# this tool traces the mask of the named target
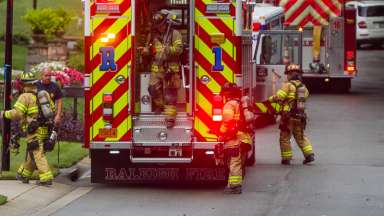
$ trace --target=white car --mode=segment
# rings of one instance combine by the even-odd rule
[[[359,48],[362,43],[372,43],[379,46],[384,42],[384,0],[367,0],[365,1],[352,1],[345,3],[346,7],[352,7],[356,8],[357,13],[356,14],[356,34],[357,44]]]

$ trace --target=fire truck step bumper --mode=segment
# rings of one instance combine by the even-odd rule
[[[204,150],[197,150],[192,157],[167,158],[157,157],[152,158],[144,157],[139,157],[133,158],[130,154],[131,150],[127,149],[121,149],[119,154],[110,154],[108,150],[102,149],[92,149],[90,153],[91,157],[91,183],[123,184],[132,183],[136,184],[154,183],[190,184],[225,184],[227,180],[228,169],[223,166],[217,166],[214,161],[212,155],[206,155]]]
[[[131,162],[134,163],[190,163],[192,162],[192,158],[131,158]]]

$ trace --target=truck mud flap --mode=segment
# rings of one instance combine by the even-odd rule
[[[197,160],[198,157],[203,157],[204,154],[195,153],[196,157],[192,163],[188,164],[144,164],[130,163],[130,149],[119,150],[119,154],[110,154],[109,150],[100,149],[98,150],[91,150],[91,182],[94,183],[119,184],[137,183],[141,184],[146,183],[154,183],[191,184],[224,184],[227,182],[228,170],[224,167],[216,166],[212,158],[202,158]]]

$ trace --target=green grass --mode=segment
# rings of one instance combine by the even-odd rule
[[[30,34],[30,26],[24,21],[23,21],[21,17],[24,16],[28,9],[32,9],[32,0],[25,0],[21,1],[14,1],[13,8],[13,33],[22,34]],[[76,17],[82,17],[82,6],[80,0],[37,0],[37,8],[50,7],[55,8],[62,7],[73,14]],[[6,18],[5,14],[7,6],[5,0],[0,0],[0,26],[3,28],[0,28],[0,35],[2,35],[5,30]],[[77,26],[77,19],[74,19],[70,25],[67,30],[67,35],[74,35],[78,36],[82,34],[82,26]]]
[[[88,150],[83,148],[81,143],[68,142],[60,141],[60,163],[59,165],[57,159],[58,145],[56,144],[55,148],[52,152],[46,153],[47,160],[55,176],[58,174],[58,168],[67,168],[72,166],[82,159],[88,155]],[[2,172],[1,177],[0,175],[0,180],[9,179],[15,179],[16,172],[20,165],[25,159],[25,152],[26,144],[25,139],[21,139],[20,153],[17,155],[11,153],[10,167],[10,171]],[[35,172],[33,176],[34,179],[37,179],[39,173]]]
[[[2,195],[0,195],[0,206],[6,203],[7,201],[7,197]]]
[[[12,52],[12,68],[15,69],[20,70],[24,70],[25,65],[26,63],[27,47],[24,45],[13,45]],[[0,40],[0,67],[4,67],[4,42],[1,42]],[[3,76],[0,76],[1,77],[0,79],[3,80]],[[1,27],[1,23],[0,25]]]
[[[78,119],[81,120],[83,119],[84,109],[84,98],[78,98],[77,101],[77,107]],[[69,98],[65,97],[64,99],[63,97],[63,110],[70,110],[72,113],[73,105],[73,98]]]

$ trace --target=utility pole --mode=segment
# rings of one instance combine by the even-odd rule
[[[5,50],[4,79],[5,83],[4,100],[4,110],[8,110],[11,109],[11,94],[12,88],[11,90],[12,74],[12,37],[13,15],[13,0],[7,0],[6,24],[5,45]],[[9,149],[11,130],[10,120],[4,119],[2,141],[2,146],[1,169],[3,171],[9,171],[10,167],[10,153]]]

